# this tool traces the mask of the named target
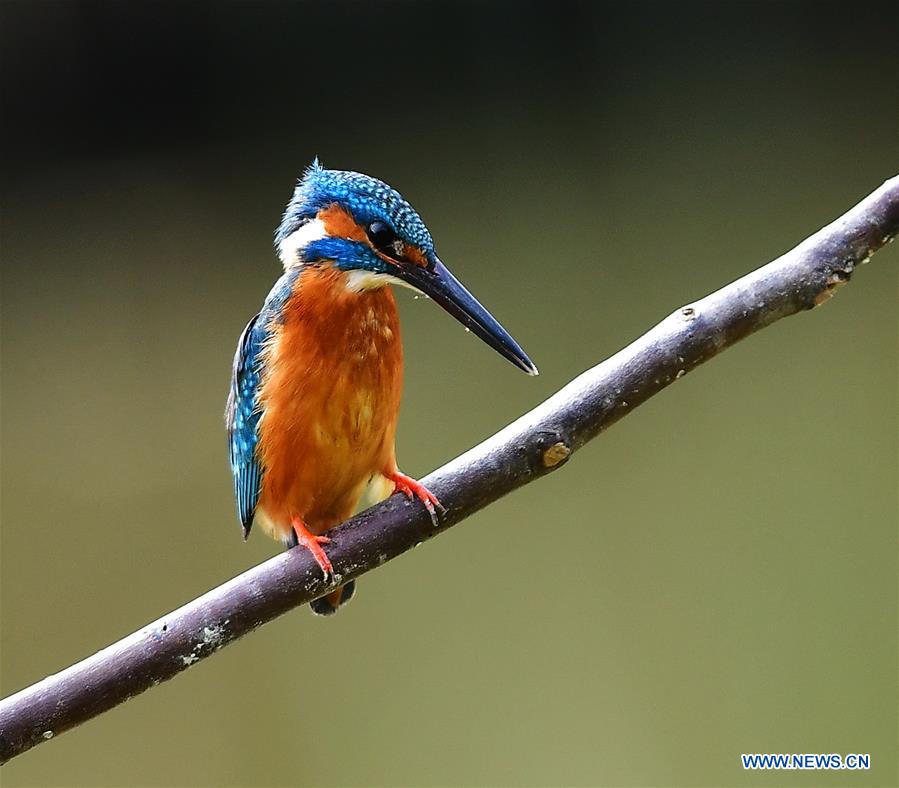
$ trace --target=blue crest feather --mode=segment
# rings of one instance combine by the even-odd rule
[[[282,221],[275,235],[276,246],[306,222],[316,217],[319,211],[335,203],[348,210],[362,227],[376,219],[386,222],[401,239],[416,246],[426,253],[434,253],[433,241],[427,228],[419,215],[397,191],[382,181],[357,172],[324,169],[317,156],[300,179],[283,215]]]

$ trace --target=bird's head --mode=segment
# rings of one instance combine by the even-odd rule
[[[285,268],[310,264],[331,265],[346,272],[347,289],[357,292],[375,289],[391,283],[407,286],[431,298],[494,349],[527,373],[537,375],[537,369],[517,343],[441,262],[436,254],[430,233],[419,215],[398,192],[380,180],[355,172],[324,169],[316,159],[301,178],[287,207],[275,237],[276,248]]]

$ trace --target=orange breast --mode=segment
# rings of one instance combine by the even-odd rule
[[[291,517],[299,516],[313,532],[320,533],[351,515],[373,474],[395,470],[394,439],[402,385],[402,350],[395,301],[389,287],[359,293],[346,290],[346,274],[332,268],[315,267],[302,272],[284,308],[282,322],[274,327],[274,336],[266,351],[266,373],[258,396],[262,412],[258,449],[265,471],[257,511],[276,537],[289,531]]]

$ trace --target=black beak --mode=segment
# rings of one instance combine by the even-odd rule
[[[530,375],[538,375],[538,370],[519,345],[448,269],[435,257],[433,262],[427,267],[410,264],[402,265],[397,273],[398,277],[433,300],[490,346],[518,367]]]

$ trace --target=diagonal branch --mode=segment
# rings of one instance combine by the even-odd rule
[[[681,308],[613,357],[585,372],[547,400],[498,433],[431,474],[424,481],[449,508],[436,529],[423,507],[395,496],[329,532],[333,539],[328,551],[340,582],[364,574],[455,524],[504,495],[561,466],[573,452],[656,393],[735,342],[784,317],[809,309],[827,300],[855,269],[899,232],[899,179],[896,175],[851,210],[783,256],[702,299]],[[255,567],[88,658],[17,693],[0,702],[0,762],[4,762],[170,678],[257,627],[329,590],[308,551],[292,550]]]

